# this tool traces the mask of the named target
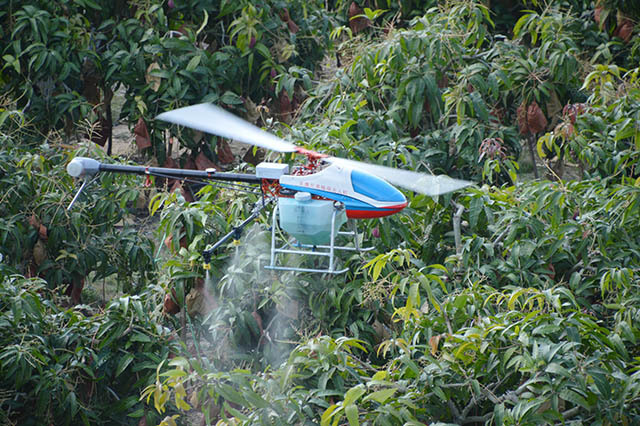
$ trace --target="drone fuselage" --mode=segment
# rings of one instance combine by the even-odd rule
[[[407,201],[404,195],[397,189],[382,179],[365,172],[348,168],[334,163],[324,169],[313,173],[300,175],[294,174],[280,176],[279,181],[281,187],[290,190],[308,192],[315,196],[337,201],[344,204],[348,218],[359,219],[383,217],[397,213],[407,206]]]
[[[348,218],[361,219],[383,217],[397,213],[407,206],[407,200],[401,192],[384,180],[372,174],[333,163],[323,169],[319,168],[317,162],[287,175],[288,165],[277,163],[262,163],[257,166],[255,175],[218,172],[212,169],[206,171],[137,166],[105,164],[89,158],[76,157],[67,167],[70,174],[75,177],[93,176],[100,172],[125,173],[181,179],[201,179],[215,181],[226,181],[259,184],[272,189],[271,194],[281,197],[291,196],[285,191],[307,192],[318,198],[343,202]]]

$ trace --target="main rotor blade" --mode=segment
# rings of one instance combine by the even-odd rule
[[[328,157],[325,161],[370,173],[384,179],[391,184],[422,194],[430,196],[435,196],[455,191],[472,184],[472,182],[461,180],[451,178],[445,175],[434,176],[434,175],[398,169],[335,157]]]
[[[155,118],[165,121],[242,142],[278,152],[296,152],[297,146],[285,141],[278,137],[260,129],[248,122],[230,113],[219,107],[207,103],[203,103],[173,110],[160,114]]]
[[[219,107],[207,103],[203,103],[170,111],[160,114],[155,118],[176,124],[181,125],[205,132],[279,152],[296,152],[306,155],[319,158],[325,157],[324,160],[333,163],[342,164],[349,168],[358,169],[375,175],[384,179],[390,183],[425,195],[434,196],[454,191],[473,184],[467,181],[454,179],[444,175],[438,176],[393,168],[334,157],[328,157],[299,147],[261,129]]]

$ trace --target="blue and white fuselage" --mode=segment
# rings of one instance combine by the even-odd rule
[[[284,188],[297,191],[305,191],[317,196],[342,202],[345,206],[346,213],[349,218],[373,218],[387,216],[398,212],[407,206],[407,200],[401,192],[384,180],[368,173],[336,164],[331,164],[326,168],[316,173],[305,175],[282,175],[279,179],[280,185]]]

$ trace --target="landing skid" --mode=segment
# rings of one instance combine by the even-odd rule
[[[354,221],[349,221],[352,231],[336,231],[334,226],[338,209],[334,208],[332,213],[331,224],[331,232],[329,245],[313,245],[300,243],[292,237],[285,239],[277,235],[284,235],[284,232],[280,230],[278,223],[278,205],[273,210],[272,218],[271,255],[270,260],[270,264],[265,266],[265,269],[274,270],[317,273],[340,274],[345,272],[350,268],[339,269],[335,269],[335,255],[336,251],[349,251],[366,252],[374,249],[374,247],[361,248],[358,239],[356,225]],[[329,266],[325,269],[306,268],[278,265],[278,254],[289,254],[311,256],[316,256],[329,259]],[[334,244],[338,236],[343,236],[352,237],[354,242],[354,246],[338,246]],[[282,242],[281,246],[277,247],[278,242]]]

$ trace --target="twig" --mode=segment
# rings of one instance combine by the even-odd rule
[[[499,404],[507,400],[514,402],[517,402],[519,396],[527,390],[527,386],[533,381],[539,377],[540,373],[538,373],[531,379],[526,381],[522,384],[514,391],[508,392],[499,399]]]
[[[565,421],[572,418],[583,410],[583,408],[578,406],[571,409],[565,411],[561,413],[562,416]]]
[[[452,328],[450,321],[446,313],[443,308],[443,312],[442,312],[449,334],[452,335],[454,334]]]
[[[456,254],[459,256],[462,250],[461,239],[461,234],[460,227],[461,217],[464,210],[464,206],[453,201],[451,201],[452,205],[457,208],[457,210],[453,217],[453,226],[455,242],[456,250]]]
[[[538,180],[539,176],[535,159],[535,153],[533,147],[534,140],[535,136],[532,134],[527,137],[527,140],[531,158],[534,176]]]
[[[465,417],[459,420],[460,424],[477,423],[486,423],[493,416],[493,412],[489,412],[483,416],[473,416]]]
[[[447,399],[448,405],[452,413],[452,417],[458,421],[460,418],[460,414],[458,409],[455,405],[451,399]]]

